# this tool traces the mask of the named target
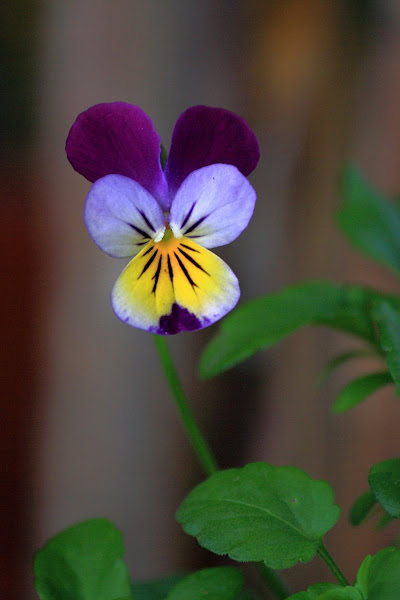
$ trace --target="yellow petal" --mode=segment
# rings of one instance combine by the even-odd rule
[[[165,235],[163,240],[159,242],[150,241],[136,257],[129,263],[115,283],[112,294],[113,308],[120,319],[131,325],[159,334],[172,334],[199,329],[208,326],[222,317],[236,305],[240,294],[237,278],[223,260],[210,251],[185,238],[176,239],[171,235]]]

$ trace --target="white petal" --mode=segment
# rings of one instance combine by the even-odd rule
[[[248,224],[254,210],[256,194],[252,186],[235,166],[223,164],[214,164],[194,171],[186,178],[178,190],[172,203],[170,217],[170,226],[175,236],[179,238],[184,236],[194,240],[206,248],[210,248],[227,244],[236,239]]]
[[[153,196],[138,183],[132,179],[121,175],[108,175],[94,182],[87,197],[84,215],[86,225],[93,240],[105,253],[115,257],[125,257],[134,256],[152,239],[161,237],[165,229],[165,218],[162,210]]]

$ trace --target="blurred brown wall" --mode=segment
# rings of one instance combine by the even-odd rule
[[[151,337],[118,322],[107,303],[111,286],[123,264],[100,253],[88,237],[80,217],[88,185],[68,166],[63,149],[67,130],[79,112],[100,101],[126,100],[141,106],[151,115],[167,146],[175,118],[189,105],[201,103],[224,106],[246,117],[259,137],[263,156],[252,179],[259,196],[254,220],[238,241],[220,252],[239,276],[244,300],[291,282],[313,277],[355,280],[396,290],[394,280],[351,250],[336,231],[331,218],[337,201],[337,170],[349,155],[356,157],[378,185],[389,192],[398,191],[400,73],[396,61],[400,39],[400,19],[396,3],[300,1],[276,2],[132,2],[97,0],[65,2],[58,0],[38,5],[33,3],[7,4],[9,25],[3,69],[8,75],[7,94],[4,98],[2,147],[3,245],[7,265],[3,312],[5,319],[2,364],[4,368],[3,513],[7,514],[0,575],[7,600],[34,598],[31,579],[31,548],[76,520],[104,514],[123,528],[131,574],[136,578],[154,577],[172,570],[206,565],[214,559],[180,531],[173,517],[176,506],[201,475],[179,426],[157,363]],[[331,417],[328,407],[343,379],[339,377],[321,391],[314,384],[323,362],[350,341],[321,330],[301,332],[271,352],[264,353],[207,384],[198,382],[194,371],[199,351],[213,331],[169,340],[198,417],[224,467],[256,459],[295,464],[333,484],[345,514],[329,538],[329,548],[351,579],[362,556],[392,538],[392,530],[378,536],[371,525],[355,531],[346,524],[346,509],[364,488],[369,464],[397,454],[399,409],[389,396],[375,397],[345,417]],[[328,579],[325,566],[316,561],[287,573],[294,589],[302,589],[315,578]]]

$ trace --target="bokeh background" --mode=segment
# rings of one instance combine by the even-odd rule
[[[218,253],[229,262],[241,281],[243,301],[302,279],[327,278],[363,282],[393,291],[400,289],[391,276],[355,253],[334,228],[338,170],[349,157],[356,159],[379,188],[392,195],[400,191],[400,12],[398,0],[234,0],[146,0],[17,0],[2,1],[0,146],[1,240],[3,255],[2,327],[1,512],[0,590],[6,600],[33,600],[31,555],[49,536],[76,521],[95,516],[107,516],[123,529],[131,575],[137,580],[214,564],[216,560],[180,531],[173,513],[189,489],[203,477],[180,427],[158,364],[150,335],[119,323],[108,304],[110,289],[124,262],[104,256],[90,240],[82,221],[82,207],[89,185],[67,163],[63,146],[70,126],[79,112],[98,102],[124,100],[140,106],[151,116],[167,147],[175,120],[186,107],[199,103],[229,108],[246,118],[261,141],[261,161],[251,180],[259,195],[254,219],[239,239]],[[347,415],[332,417],[329,409],[334,395],[350,377],[371,367],[365,363],[345,369],[321,389],[315,384],[321,367],[335,352],[350,347],[350,339],[332,332],[308,329],[206,384],[196,378],[196,365],[202,348],[216,330],[216,326],[197,334],[179,336],[169,341],[187,392],[222,467],[237,466],[253,460],[296,465],[332,484],[344,512],[339,524],[328,536],[327,545],[349,578],[353,578],[361,558],[394,538],[393,527],[377,535],[371,523],[355,530],[348,525],[346,514],[354,498],[366,488],[368,469],[371,463],[398,455],[400,407],[391,390],[380,393]],[[316,560],[286,573],[295,592],[313,581],[331,579],[324,565]]]

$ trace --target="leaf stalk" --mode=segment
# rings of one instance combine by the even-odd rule
[[[187,400],[176,369],[172,360],[165,337],[161,335],[155,335],[153,336],[160,360],[163,369],[180,418],[187,436],[207,476],[211,475],[217,471],[218,467],[215,459],[196,422]]]
[[[337,564],[326,548],[322,540],[321,540],[320,544],[317,550],[317,552],[320,557],[325,563],[339,583],[344,586],[348,586],[350,585]]]
[[[161,335],[154,335],[153,337],[165,375],[179,415],[187,436],[207,476],[214,474],[218,469],[217,463],[197,424],[190,408],[176,369],[171,356],[169,350],[165,337]],[[284,583],[276,572],[269,568],[264,563],[260,562],[257,566],[262,577],[278,600],[284,600],[290,596]]]

